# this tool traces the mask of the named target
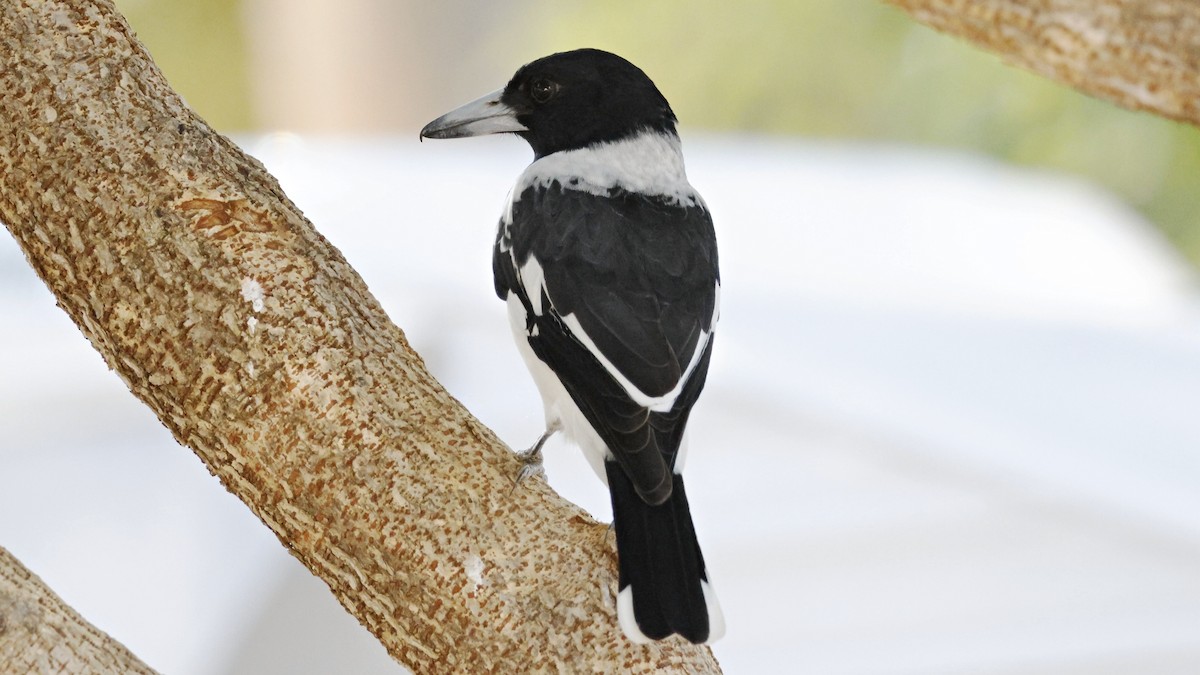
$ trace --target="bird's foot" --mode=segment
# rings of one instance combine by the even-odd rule
[[[537,475],[544,475],[543,456],[539,449],[517,453],[522,465],[515,478],[514,490],[525,480]]]
[[[542,448],[547,440],[558,431],[558,427],[549,427],[532,447],[525,451],[516,453],[522,464],[515,478],[514,490],[526,479],[539,474],[544,475]]]

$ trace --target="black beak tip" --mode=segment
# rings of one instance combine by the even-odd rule
[[[425,138],[433,139],[447,138],[447,130],[436,125],[436,121],[424,126],[419,133],[419,138],[422,142]]]

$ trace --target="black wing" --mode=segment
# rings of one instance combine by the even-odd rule
[[[514,204],[511,223],[500,231],[493,258],[497,294],[516,293],[526,307],[528,340],[536,355],[551,367],[647,501],[658,504],[671,493],[670,473],[690,410],[703,387],[711,348],[719,279],[715,238],[709,214],[701,205],[685,207],[618,189],[605,197],[552,185],[525,190]],[[542,279],[523,279],[520,270],[533,259],[541,269]]]

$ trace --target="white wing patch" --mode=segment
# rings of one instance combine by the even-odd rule
[[[719,279],[715,284],[714,297],[714,308],[710,323],[710,330],[715,330],[715,327],[719,319],[720,314],[721,292],[721,287]]]
[[[545,286],[545,278],[543,269],[535,256],[530,255],[527,262],[518,269],[518,275],[535,314],[539,316],[543,314],[542,299]]]
[[[715,286],[714,309],[709,331],[702,331],[694,351],[681,377],[672,390],[660,396],[651,396],[642,391],[623,373],[612,362],[599,348],[583,328],[577,317],[573,313],[561,317],[568,329],[601,364],[634,402],[654,412],[666,412],[670,411],[707,347],[710,336],[719,315],[720,285],[718,281]],[[524,265],[518,267],[518,276],[534,313],[540,317],[545,310],[541,302],[546,287],[544,271],[536,257],[531,255]]]
[[[605,369],[618,383],[629,397],[638,404],[654,412],[667,412],[671,410],[683,387],[687,382],[707,347],[710,333],[702,330],[694,352],[687,367],[673,389],[662,396],[651,396],[643,392],[626,377],[607,357],[587,334],[574,314],[570,314],[562,317],[564,323],[572,333],[597,359]]]

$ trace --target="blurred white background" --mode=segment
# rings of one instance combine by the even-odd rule
[[[1196,271],[1143,215],[1091,180],[960,151],[874,141],[824,140],[692,127],[679,105],[690,177],[715,214],[722,250],[723,312],[709,384],[693,418],[688,479],[698,530],[727,615],[729,634],[713,651],[729,673],[1193,674],[1200,670],[1200,304]],[[89,619],[163,673],[400,673],[382,649],[233,497],[125,389],[59,309],[7,236],[0,240],[0,542]],[[490,280],[490,245],[504,195],[531,155],[521,140],[502,138],[416,144],[418,125],[475,94],[497,88],[521,62],[484,58],[513,16],[466,2],[442,7],[399,3],[403,17],[430,17],[364,60],[406,62],[416,74],[393,92],[355,84],[355,64],[313,57],[288,77],[259,73],[254,83],[310,81],[307,96],[285,107],[302,116],[325,104],[360,112],[345,126],[325,127],[299,116],[255,125],[311,131],[241,134],[240,143],[279,177],[287,193],[350,260],[448,389],[514,447],[525,447],[541,432],[540,404],[515,350]],[[360,36],[379,5],[305,3],[292,12],[264,0],[242,8],[254,28],[248,49],[297,54],[298,35]],[[607,495],[574,447],[547,448],[551,484],[600,518],[608,518]],[[370,116],[394,106],[416,122],[370,121]],[[457,42],[438,38],[437,27],[460,32]]]

